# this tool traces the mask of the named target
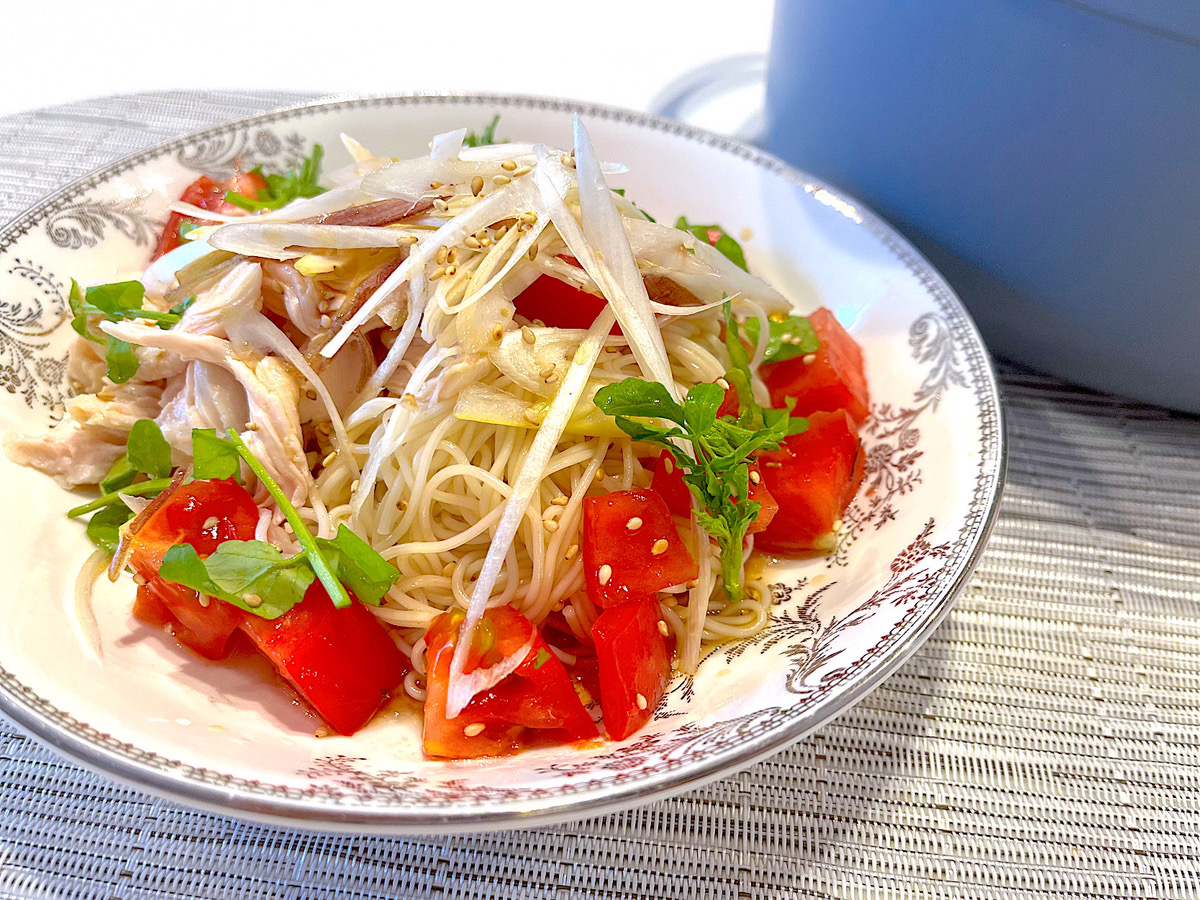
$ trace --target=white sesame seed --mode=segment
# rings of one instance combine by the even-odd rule
[[[757,485],[761,484],[761,474],[756,470],[751,470],[749,473],[749,479],[752,484]]]
[[[524,343],[533,344],[536,342],[536,337],[532,330],[527,326],[522,326],[520,330]]]
[[[493,340],[498,342],[502,340],[504,335],[504,330],[503,326],[499,324],[493,327],[491,334]]]
[[[329,328],[331,324],[332,320],[329,315],[325,314],[320,316],[320,323],[323,328]]]
[[[674,469],[674,465],[670,457],[664,457],[663,462],[664,470],[665,474],[671,474]]]
[[[660,538],[653,545],[651,549],[651,554],[656,556],[664,554],[669,549],[669,544],[666,539]]]
[[[338,455],[338,450],[333,450],[326,456],[322,462],[322,467],[328,467],[333,461],[337,459]]]
[[[209,516],[204,522],[202,526],[202,530],[206,530],[217,527],[220,523],[219,517],[214,516]]]
[[[643,521],[640,517],[634,516],[629,519],[626,524],[626,529],[631,532],[639,529],[643,525]]]
[[[518,165],[514,160],[509,159],[501,163],[501,168],[506,171],[511,172],[517,169]]]
[[[452,264],[445,267],[445,276],[451,276],[455,274],[458,268]]]
[[[471,182],[471,191],[474,196],[479,196],[483,189],[484,185],[484,180],[482,176],[476,175]]]
[[[537,412],[532,409],[526,409],[523,414],[524,419],[534,425],[540,425],[540,418]]]
[[[668,636],[670,631],[669,627],[665,620],[660,619],[657,624],[657,627],[660,633],[664,636]]]
[[[242,598],[246,605],[252,608],[256,608],[262,605],[262,598],[256,594],[250,593],[245,593]]]
[[[611,578],[612,574],[612,569],[610,565],[605,564],[600,567],[597,577],[599,585],[603,586],[607,584]]]
[[[803,364],[810,365],[815,362],[816,358],[816,354],[808,354],[802,357]]]
[[[492,180],[494,184],[501,186],[508,184],[512,180],[507,175],[497,175],[493,176]]]
[[[570,545],[567,549],[563,557],[568,560],[572,559],[579,551],[579,545],[576,543]]]
[[[482,733],[485,729],[485,724],[476,722],[468,725],[464,727],[463,732],[466,737],[475,737]]]
[[[716,382],[723,390],[729,390],[730,386],[729,382],[723,378],[718,378]]]
[[[648,699],[640,692],[636,694],[636,701],[637,705],[640,710],[645,710],[648,705]]]
[[[552,505],[559,506],[566,506],[569,501],[568,497],[560,494],[556,496],[550,501]]]
[[[451,247],[447,254],[447,263],[453,264],[457,262],[458,254],[458,247]]]
[[[448,251],[446,246],[440,246],[435,255],[435,262],[439,265],[444,265],[447,261],[448,255]]]
[[[443,266],[438,266],[433,272],[430,276],[430,281],[435,281],[443,277],[446,273],[446,268]]]
[[[532,171],[532,167],[527,164],[516,169],[512,173],[513,177],[521,177],[528,174]]]
[[[473,236],[469,236],[464,239],[463,244],[467,247],[473,249],[478,249],[482,246],[480,239]]]
[[[554,520],[543,520],[543,526],[545,531],[552,534],[556,532],[560,527],[558,522]]]

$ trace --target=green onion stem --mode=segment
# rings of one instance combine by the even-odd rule
[[[117,492],[107,493],[96,499],[68,511],[67,516],[72,518],[87,514],[111,505],[121,502],[119,494],[135,496],[160,493],[172,484],[172,478],[161,478],[135,484],[122,488]]]
[[[296,538],[308,554],[309,561],[316,575],[328,592],[336,608],[346,608],[352,604],[351,598],[337,578],[315,538],[292,503],[287,499],[280,487],[234,429],[229,428],[226,433],[240,455],[275,500],[291,525]]]

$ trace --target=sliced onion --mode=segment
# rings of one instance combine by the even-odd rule
[[[270,222],[253,221],[226,225],[215,230],[207,240],[214,247],[245,256],[279,260],[293,259],[305,255],[305,249],[365,249],[402,247],[412,242],[411,231],[388,227]]]

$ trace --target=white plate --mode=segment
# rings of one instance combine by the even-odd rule
[[[525,826],[593,815],[688,789],[771,755],[852,706],[885,678],[934,630],[970,571],[992,524],[1003,475],[1003,432],[995,378],[975,328],[946,284],[915,251],[872,213],[748,145],[644,115],[547,99],[505,96],[400,96],[311,105],[261,115],[190,135],[122,160],[43,201],[0,233],[0,428],[34,432],[46,426],[63,395],[64,313],[68,281],[107,282],[137,271],[146,263],[168,204],[198,173],[227,174],[235,164],[287,168],[320,141],[338,166],[342,131],[377,151],[402,157],[423,153],[432,134],[462,126],[478,129],[499,112],[501,137],[569,145],[571,112],[582,111],[600,155],[630,165],[618,184],[658,219],[718,222],[743,239],[752,268],[807,310],[830,306],[865,348],[874,417],[864,434],[869,460],[863,489],[847,514],[836,555],[777,568],[774,621],[756,640],[717,649],[692,679],[677,678],[650,726],[630,739],[586,749],[544,749],[493,762],[442,762],[421,758],[418,719],[409,709],[387,714],[353,738],[315,738],[316,721],[259,667],[209,664],[131,620],[132,584],[102,585],[95,600],[103,658],[89,651],[71,610],[74,578],[90,549],[81,525],[63,517],[81,498],[0,457],[8,514],[0,525],[9,584],[0,602],[0,708],[35,735],[82,763],[157,793],[223,813],[314,828],[423,833]]]

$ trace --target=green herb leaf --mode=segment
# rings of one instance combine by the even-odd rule
[[[130,462],[128,455],[122,455],[113,465],[109,471],[99,483],[100,491],[105,494],[115,492],[132,484],[140,472]]]
[[[157,478],[165,477],[171,474],[173,467],[171,460],[171,448],[158,425],[151,419],[142,419],[134,423],[128,438],[126,456],[131,466],[138,472]]]
[[[479,135],[470,130],[465,136],[463,142],[464,146],[469,147],[476,147],[501,143],[506,143],[506,141],[498,141],[495,136],[495,132],[500,117],[497,113]]]
[[[821,347],[820,339],[807,318],[796,316],[790,316],[781,322],[770,321],[764,363],[780,362],[810,354],[816,353]],[[761,319],[751,318],[746,321],[744,326],[748,338],[756,346],[759,340],[761,328]]]
[[[107,374],[110,380],[117,384],[122,384],[130,380],[136,373],[139,367],[139,362],[131,344],[123,340],[109,336],[106,354],[106,360],[108,367]]]
[[[241,471],[240,464],[241,458],[233,445],[217,435],[215,429],[192,429],[193,457],[193,477],[197,480],[222,480],[239,477]]]
[[[88,522],[86,532],[88,537],[95,545],[111,554],[115,554],[119,539],[119,528],[134,517],[134,512],[124,504],[118,502],[97,511]]]
[[[126,281],[89,287],[86,291],[86,304],[114,318],[128,318],[127,313],[131,311],[141,311],[145,294],[145,287],[139,281]]]
[[[693,225],[684,217],[680,215],[675,224],[675,228],[688,232],[698,239],[711,245],[741,269],[748,271],[743,249],[737,241],[732,237],[719,225]]]
[[[539,648],[534,665],[535,670],[542,668],[551,658],[552,654],[544,648]]]
[[[182,585],[235,606],[249,613],[268,620],[278,618],[299,603],[315,577],[303,553],[289,559],[273,546],[263,541],[230,541],[220,544],[214,553],[203,560],[192,546],[185,544],[175,545],[167,551],[158,574],[165,580]]]
[[[328,559],[340,582],[353,593],[356,598],[365,603],[378,606],[387,592],[400,577],[400,572],[377,552],[366,541],[341,524],[333,540],[317,538],[318,544]]]
[[[309,563],[337,608],[346,608],[353,602],[335,574],[322,549],[297,510],[265,467],[255,456],[236,431],[230,427],[226,434],[239,454],[275,501],[293,529],[294,535],[308,553]]]
[[[317,183],[324,152],[322,144],[315,144],[311,155],[305,159],[299,172],[290,171],[283,175],[275,174],[264,175],[260,167],[252,171],[265,178],[267,188],[259,191],[257,198],[251,198],[237,192],[228,192],[225,196],[226,201],[243,209],[254,212],[278,209],[299,198],[309,198],[317,196],[326,191]]]
[[[88,319],[88,307],[83,290],[77,281],[72,279],[68,299],[69,307],[72,313],[71,327],[81,336],[96,343],[105,343],[106,339],[104,336],[98,336],[90,330]]]

